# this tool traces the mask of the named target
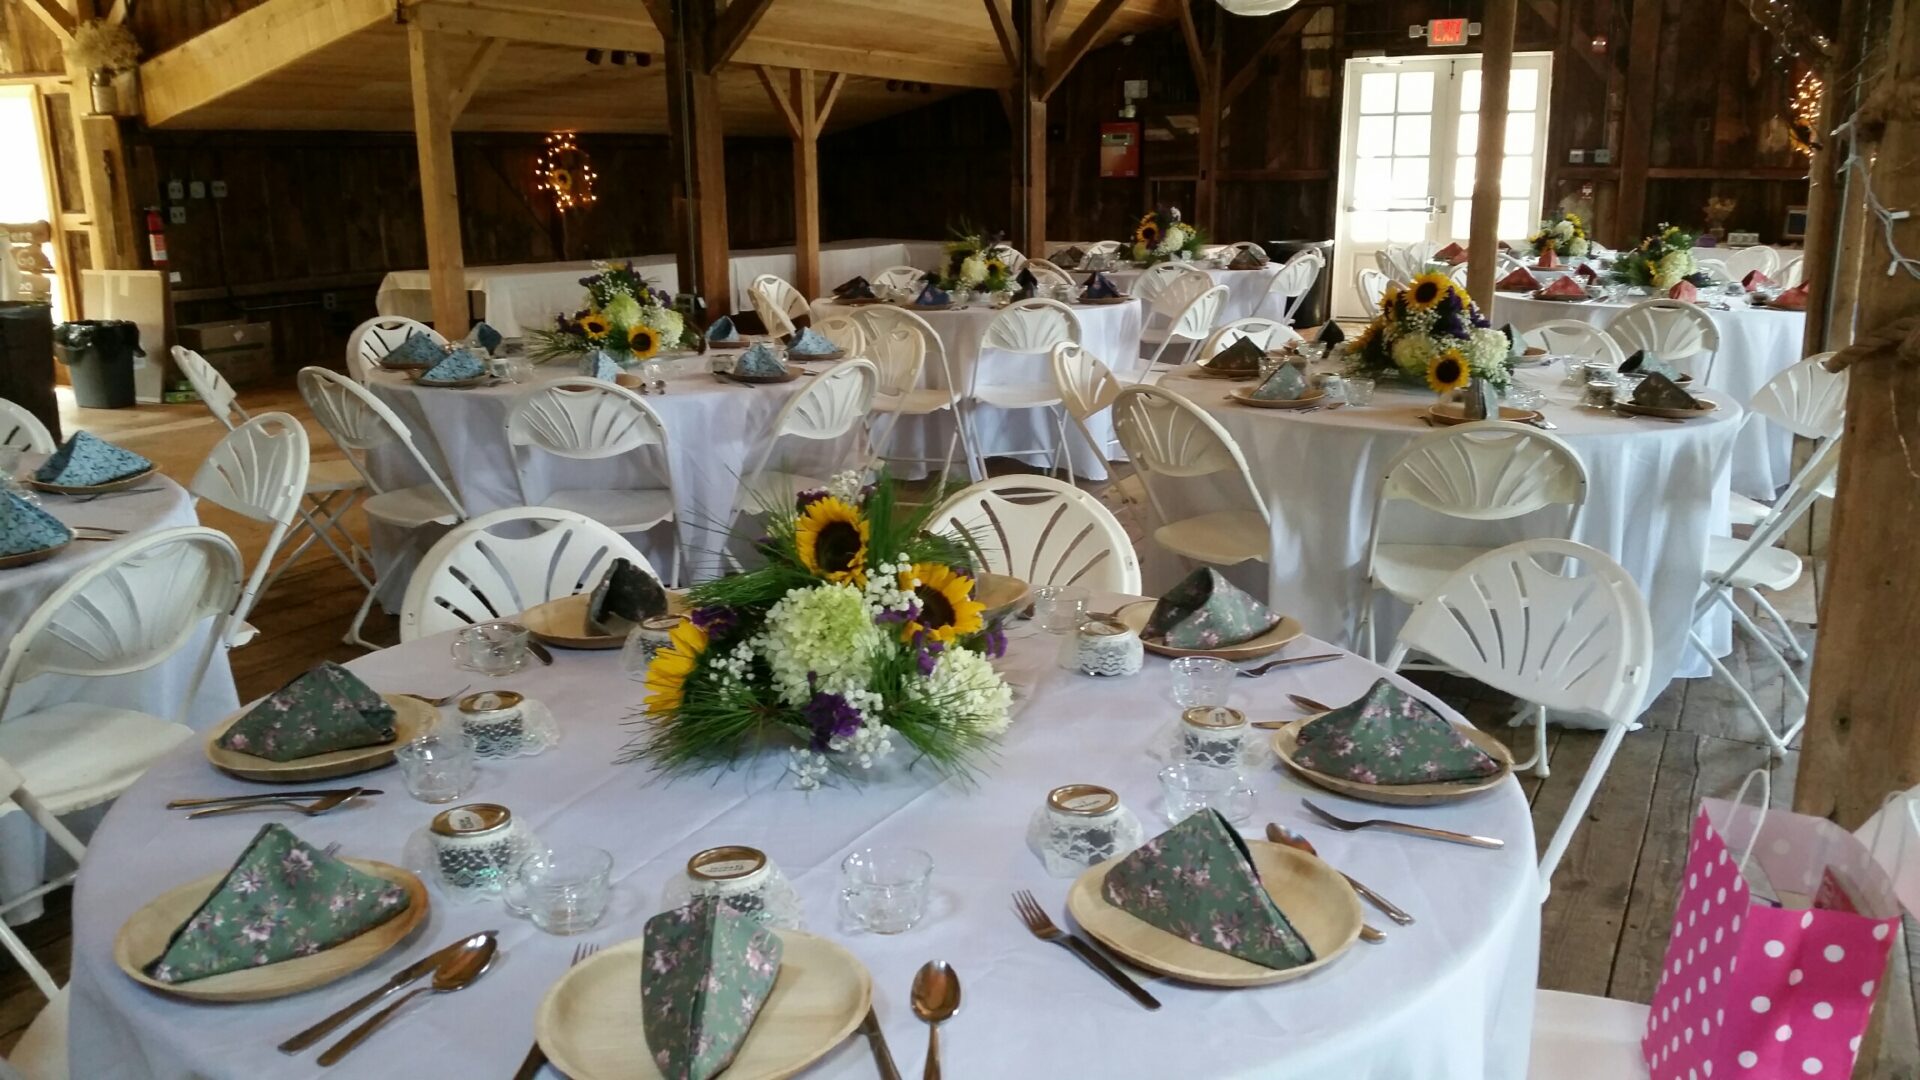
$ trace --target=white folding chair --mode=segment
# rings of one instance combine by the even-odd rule
[[[813,325],[814,329],[841,350],[845,358],[866,356],[868,351],[865,329],[855,316],[844,313],[834,313],[823,318]]]
[[[228,644],[237,648],[256,638],[257,630],[246,621],[261,595],[265,594],[290,562],[268,573],[299,509],[311,455],[307,434],[296,418],[284,412],[270,412],[251,419],[222,438],[199,467],[189,488],[194,497],[270,526],[270,531],[233,613]]]
[[[1385,293],[1392,280],[1390,275],[1377,269],[1359,267],[1356,271],[1356,287],[1362,302],[1369,317],[1378,312]]]
[[[1318,280],[1323,267],[1323,258],[1316,249],[1308,248],[1295,254],[1273,276],[1266,291],[1253,310],[1255,314],[1271,316],[1290,326],[1308,294]]]
[[[1655,298],[1638,303],[1620,314],[1606,329],[1627,355],[1640,350],[1689,372],[1704,386],[1710,383],[1720,341],[1717,328],[1704,310],[1692,303],[1668,298]],[[1702,353],[1707,354],[1704,366],[1692,361]]]
[[[0,399],[0,447],[41,454],[52,454],[58,448],[50,432],[40,420],[22,406],[10,400]]]
[[[1523,341],[1545,349],[1551,355],[1576,357],[1583,361],[1604,362],[1616,368],[1625,361],[1627,355],[1622,349],[1620,343],[1603,330],[1591,324],[1574,319],[1553,319],[1519,333]]]
[[[539,604],[591,591],[615,559],[622,558],[658,578],[647,558],[615,530],[578,512],[550,507],[513,507],[487,513],[460,524],[431,546],[409,582],[399,619],[402,643],[487,620],[511,617]],[[497,534],[504,525],[510,536]]]
[[[1213,331],[1200,346],[1193,359],[1197,363],[1204,363],[1242,339],[1250,339],[1264,351],[1270,351],[1281,347],[1288,342],[1302,340],[1300,335],[1290,326],[1272,319],[1257,316],[1234,320]]]
[[[947,411],[955,420],[941,468],[937,491],[945,491],[957,448],[970,473],[974,467],[973,451],[966,425],[961,421],[958,394],[939,335],[923,318],[912,312],[889,306],[870,306],[858,316],[864,320],[868,336],[867,356],[877,368],[877,381],[872,411],[892,418],[883,435],[875,435],[875,457],[881,461],[898,460],[931,465],[933,458],[895,457],[892,452],[901,424],[909,417],[923,417]],[[940,386],[923,386],[928,356],[932,356],[940,376]]]
[[[794,333],[798,325],[797,320],[811,312],[807,300],[794,286],[775,275],[768,274],[757,277],[749,287],[749,303],[768,334],[782,339]]]
[[[1845,371],[1829,372],[1823,362],[1835,354],[1828,352],[1813,355],[1774,376],[1755,395],[1749,405],[1749,419],[1757,417],[1819,444],[1839,435],[1843,429],[1848,379]],[[1773,507],[1733,491],[1729,495],[1729,517],[1732,524],[1757,526],[1773,512]],[[1782,506],[1799,490],[1807,465],[1803,465],[1774,503]],[[1796,642],[1789,642],[1789,653],[1803,660]],[[1819,493],[1832,498],[1831,487]]]
[[[1062,342],[1052,349],[1051,360],[1055,388],[1066,412],[1098,458],[1107,461],[1109,448],[1094,438],[1088,421],[1111,406],[1123,385],[1108,366],[1078,343]]]
[[[1154,335],[1142,334],[1143,344],[1149,341],[1151,336],[1157,336],[1159,341],[1141,372],[1141,381],[1145,381],[1155,366],[1161,363],[1169,346],[1178,341],[1185,346],[1182,362],[1192,357],[1198,345],[1212,334],[1220,313],[1231,291],[1223,285],[1208,288],[1194,296],[1172,316],[1165,328]],[[1177,290],[1171,289],[1163,295],[1163,300],[1172,297]],[[1210,282],[1210,278],[1196,276],[1199,281]]]
[[[1804,282],[1805,267],[1804,258],[1796,257],[1782,263],[1776,272],[1770,275],[1778,286],[1784,289],[1800,285]]]
[[[1468,263],[1461,263],[1450,268],[1446,272],[1449,279],[1462,290],[1467,290],[1470,267]]]
[[[1102,240],[1087,245],[1086,250],[1089,255],[1099,255],[1116,256],[1121,254],[1126,247],[1122,242],[1113,240]]]
[[[980,353],[969,376],[962,421],[970,426],[970,442],[977,456],[973,480],[985,479],[985,448],[976,416],[982,407],[1006,410],[1046,409],[1056,429],[1055,445],[1027,450],[1001,450],[1010,457],[1033,453],[1052,453],[1056,469],[1064,462],[1069,482],[1074,481],[1073,467],[1065,433],[1065,414],[1047,360],[1056,344],[1081,341],[1081,327],[1077,316],[1064,304],[1042,298],[1012,303],[994,315],[983,334]],[[982,378],[982,370],[989,367],[1003,368],[1020,366],[1023,379]]]
[[[1191,292],[1182,295],[1174,305],[1176,309],[1182,306],[1194,295],[1212,285],[1211,277],[1190,263],[1178,261],[1165,261],[1147,268],[1136,277],[1128,290],[1130,295],[1140,300],[1145,307],[1148,320],[1152,321],[1157,314],[1163,321],[1172,315],[1160,306],[1162,294],[1176,282],[1196,280],[1205,283],[1193,285]]]
[[[1718,258],[1701,256],[1695,259],[1695,272],[1706,273],[1714,280],[1723,282],[1740,280],[1734,277],[1726,261]]]
[[[1389,244],[1373,252],[1375,265],[1379,272],[1390,280],[1410,281],[1410,278],[1403,276],[1405,272],[1398,254],[1401,245]]]
[[[872,406],[878,379],[877,369],[869,359],[849,359],[836,364],[817,377],[807,380],[805,387],[786,402],[773,421],[766,438],[743,473],[731,517],[736,518],[742,513],[758,513],[787,503],[800,491],[824,486],[825,480],[787,469],[767,467],[781,439],[792,438],[819,443],[831,443],[851,434],[857,436],[852,450],[818,471],[829,474],[848,468],[864,468],[869,460],[867,432],[864,425]]]
[[[449,343],[445,337],[427,325],[406,317],[381,315],[367,320],[356,327],[349,337],[346,353],[347,369],[355,381],[366,384],[371,373],[379,368],[379,362],[408,338],[424,334],[437,345],[444,346]]]
[[[372,494],[359,504],[362,512],[371,522],[410,532],[430,526],[452,526],[467,518],[466,511],[416,445],[411,431],[395,413],[358,383],[327,369],[307,366],[297,374],[298,387],[315,418],[361,474]],[[380,484],[368,469],[365,458],[373,450],[399,443],[429,482],[392,490]],[[361,636],[362,626],[378,594],[406,553],[397,551],[384,567],[376,565],[373,579],[343,641],[368,649],[379,648]]]
[[[666,522],[673,528],[671,584],[680,584],[684,544],[677,509],[679,504],[673,478],[667,426],[641,395],[632,390],[594,378],[570,377],[551,381],[519,396],[510,407],[504,427],[522,497],[530,505],[576,513],[599,523],[622,535],[644,533]],[[534,451],[575,463],[645,455],[658,483],[653,486],[614,489],[603,486],[552,487],[537,496],[527,468]]]
[[[371,566],[372,558],[344,526],[345,515],[366,489],[366,481],[355,464],[349,460],[309,461],[303,494],[305,503],[297,510],[301,521],[299,542],[285,560],[286,567],[296,563],[317,539],[364,587],[372,587],[358,565],[363,558]],[[175,364],[213,415],[230,431],[252,418],[238,402],[236,393],[221,373],[198,353],[176,345],[171,351]]]
[[[1027,261],[1023,267],[1035,277],[1040,287],[1066,286],[1071,287],[1076,283],[1069,273],[1049,260],[1036,257]]]
[[[1137,385],[1123,389],[1112,404],[1117,435],[1140,476],[1157,523],[1152,536],[1157,543],[1180,556],[1203,563],[1229,566],[1250,560],[1267,562],[1271,546],[1269,515],[1238,445],[1219,423],[1187,398],[1159,387]],[[1159,491],[1160,485],[1225,472],[1238,477],[1227,503],[1251,508],[1226,508],[1170,521]]]
[[[1133,545],[1118,520],[1098,499],[1067,483],[1046,476],[1008,475],[983,481],[958,492],[935,511],[927,525],[934,532],[963,534],[976,557],[975,570],[1010,575],[1036,586],[1076,584],[1095,592],[1137,595],[1141,590],[1141,572]]]
[[[1772,278],[1780,268],[1780,260],[1777,252],[1769,247],[1759,245],[1730,250],[1724,260],[1728,281],[1742,281],[1751,272],[1757,270]]]
[[[1555,868],[1566,850],[1620,744],[1640,710],[1649,682],[1653,638],[1646,601],[1629,575],[1608,554],[1565,539],[1539,537],[1485,552],[1453,570],[1413,609],[1384,666],[1398,671],[1412,649],[1433,657],[1469,678],[1533,705],[1542,732],[1549,708],[1595,716],[1607,721],[1608,729],[1541,859],[1539,873],[1544,901]],[[1569,562],[1578,563],[1584,572],[1571,575]]]
[[[918,288],[926,272],[913,266],[901,265],[882,270],[871,279],[870,284],[876,287],[885,287],[897,289],[911,289]]]

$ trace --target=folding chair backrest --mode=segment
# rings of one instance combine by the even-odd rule
[[[0,447],[10,448],[32,453],[51,454],[58,448],[48,429],[40,420],[18,403],[0,398]]]
[[[1834,354],[1829,352],[1814,355],[1776,374],[1754,396],[1750,408],[1797,435],[1812,439],[1824,439],[1839,434],[1844,424],[1848,378],[1846,371],[1829,372],[1823,362]]]
[[[1166,332],[1168,340],[1201,341],[1211,334],[1218,316],[1230,293],[1226,286],[1213,286],[1196,296],[1174,316]]]
[[[1054,347],[1051,356],[1055,385],[1069,414],[1082,422],[1111,406],[1123,386],[1109,367],[1078,343],[1062,342]]]
[[[1796,257],[1788,260],[1781,264],[1777,271],[1769,275],[1777,285],[1784,289],[1803,284],[1805,271],[1805,263],[1803,258]]]
[[[1277,349],[1289,342],[1300,340],[1300,335],[1291,327],[1276,320],[1260,317],[1248,317],[1231,321],[1213,331],[1199,349],[1195,359],[1200,362],[1206,361],[1242,339],[1250,339],[1265,352]]]
[[[1115,429],[1132,462],[1145,473],[1176,477],[1196,477],[1232,470],[1240,473],[1254,502],[1263,508],[1241,451],[1228,433],[1203,410],[1179,394],[1156,386],[1134,386],[1121,390],[1113,405]]]
[[[1147,308],[1146,314],[1149,320],[1157,319],[1174,320],[1196,299],[1215,287],[1211,276],[1187,264],[1163,264],[1159,266],[1176,265],[1181,269],[1149,296],[1140,297]]]
[[[1063,269],[1051,261],[1041,258],[1034,258],[1027,261],[1024,268],[1031,273],[1042,287],[1048,287],[1061,285],[1072,286],[1074,282],[1071,276]]]
[[[1077,317],[1069,307],[1056,301],[1041,299],[1033,299],[1014,303],[1001,310],[990,321],[982,339],[982,346],[1009,352],[1046,354],[1063,341],[1077,342],[1081,340],[1081,327]]]
[[[879,272],[871,281],[872,285],[900,289],[914,288],[918,286],[925,275],[924,271],[912,266],[900,265]]]
[[[405,447],[419,468],[461,518],[467,516],[462,505],[416,445],[410,428],[386,405],[360,384],[328,369],[309,366],[298,373],[297,384],[315,419],[346,455],[376,494],[387,490],[367,468],[365,457],[371,450],[397,442]]]
[[[986,480],[956,493],[935,511],[927,526],[936,533],[964,533],[980,562],[976,569],[1015,576],[1034,586],[1076,584],[1097,592],[1137,594],[1141,587],[1140,567],[1132,543],[1112,512],[1090,495],[1067,483],[1045,476],[1011,475]]]
[[[627,388],[583,376],[557,379],[522,395],[511,405],[506,422],[507,441],[514,446],[531,446],[555,456],[579,460],[589,460],[616,457],[646,447],[667,445],[666,425],[639,394]]]
[[[1271,258],[1262,244],[1250,241],[1240,241],[1228,245],[1223,253],[1230,261],[1240,253],[1244,252],[1256,256],[1263,265],[1271,262]],[[1314,250],[1309,248],[1295,254],[1294,259]]]
[[[1021,252],[1008,244],[1000,243],[989,248],[986,254],[991,258],[998,258],[1005,267],[1009,276],[1015,275],[1025,266],[1028,261],[1027,257]]]
[[[1519,334],[1523,340],[1537,343],[1551,355],[1575,356],[1585,360],[1607,363],[1615,367],[1624,362],[1626,355],[1619,342],[1603,330],[1589,323],[1573,319],[1555,319],[1537,325]]]
[[[365,384],[387,354],[411,337],[424,334],[437,345],[447,346],[448,340],[432,328],[412,319],[399,316],[377,316],[360,324],[349,337],[346,356],[349,373],[355,381]]]
[[[761,287],[760,280],[770,280],[784,286],[785,282],[770,275],[765,275],[749,289],[749,303],[760,320],[765,331],[772,336],[785,338],[795,332],[795,325],[785,310],[785,306],[771,290]]]
[[[1730,251],[1724,259],[1728,281],[1742,281],[1748,273],[1757,270],[1771,277],[1779,269],[1780,263],[1778,253],[1769,247],[1755,245]]]
[[[1369,317],[1378,313],[1382,299],[1391,281],[1390,275],[1377,269],[1361,267],[1356,271],[1356,286],[1362,302]]]
[[[878,374],[874,364],[867,360],[855,359],[841,362],[809,381],[805,388],[788,401],[776,418],[771,430],[772,438],[791,436],[815,441],[836,439],[848,433],[866,417],[877,386]]]
[[[893,368],[880,364],[878,395],[896,397],[920,385],[925,372],[930,379],[935,372],[945,387],[954,389],[942,339],[929,323],[916,313],[892,306],[868,306],[860,311],[859,317],[865,323],[870,355],[885,350],[892,354],[888,362]],[[911,381],[906,381],[906,366],[909,362],[914,364]],[[913,362],[916,344],[922,359]],[[879,364],[878,357],[868,356]]]
[[[750,293],[763,296],[779,311],[790,319],[807,314],[810,310],[810,302],[797,288],[784,279],[772,274],[764,274],[755,278],[750,287]]]
[[[1211,279],[1188,264],[1175,261],[1157,263],[1141,272],[1131,285],[1130,293],[1150,308],[1154,307],[1161,294],[1169,285],[1190,275],[1197,274],[1211,284]]]
[[[852,315],[837,312],[812,324],[814,329],[841,350],[845,357],[864,357],[868,355],[867,336],[862,324]]]
[[[1310,248],[1297,253],[1275,275],[1268,288],[1268,296],[1281,298],[1281,319],[1290,322],[1319,278],[1322,268],[1321,257],[1316,250]]]
[[[1407,501],[1439,514],[1473,520],[1501,520],[1521,516],[1554,504],[1581,507],[1586,500],[1588,479],[1583,462],[1568,444],[1550,433],[1516,423],[1495,420],[1474,422],[1420,435],[1389,462],[1379,498],[1382,505],[1392,501]]]
[[[1716,354],[1721,342],[1717,329],[1705,311],[1692,303],[1665,298],[1656,298],[1641,302],[1621,313],[1606,330],[1628,354],[1641,349],[1667,362],[1677,362],[1703,353]],[[1709,372],[1694,372],[1704,380]]]
[[[310,464],[309,439],[298,419],[284,412],[267,412],[253,418],[230,432],[214,447],[195,474],[190,489],[195,496],[272,527],[245,585],[233,619],[246,620],[256,602],[272,563],[299,508],[305,490]]]
[[[231,431],[235,426],[235,415],[243,422],[249,416],[237,403],[237,394],[225,378],[213,365],[197,352],[175,345],[170,351],[176,366],[186,377],[197,395],[218,420]]]

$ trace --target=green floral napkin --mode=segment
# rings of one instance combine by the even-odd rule
[[[651,574],[623,558],[616,558],[590,594],[588,620],[591,627],[604,633],[625,633],[644,618],[667,613],[668,599],[663,587]]]
[[[1298,366],[1291,364],[1282,364],[1252,392],[1252,397],[1263,400],[1298,400],[1307,395],[1309,388],[1307,378]]]
[[[1239,644],[1266,632],[1281,621],[1264,604],[1236,586],[1210,566],[1195,570],[1158,601],[1144,627],[1143,637],[1172,647],[1191,649],[1219,648]]]
[[[1382,678],[1362,697],[1301,727],[1292,760],[1309,770],[1361,783],[1388,785],[1477,780],[1499,772],[1499,763],[1423,702]]]
[[[1205,362],[1204,366],[1211,371],[1223,373],[1256,373],[1266,351],[1250,337],[1243,336]]]
[[[181,983],[321,952],[377,926],[409,907],[410,897],[400,885],[360,870],[305,843],[280,824],[263,826],[214,892],[172,936],[164,953],[145,967],[146,974],[164,983]]]
[[[340,665],[325,661],[259,702],[218,740],[221,747],[276,761],[285,761],[340,750],[391,742],[395,739],[394,710],[380,695]]]
[[[1655,372],[1647,375],[1633,391],[1632,402],[1639,406],[1673,409],[1695,409],[1699,407],[1697,400],[1666,375]]]
[[[1102,893],[1110,903],[1152,925],[1195,944],[1281,971],[1313,961],[1316,956],[1263,886],[1245,843],[1216,810],[1197,811],[1121,860],[1107,873]]]
[[[645,1037],[656,1067],[669,1080],[707,1080],[729,1067],[772,989],[780,969],[784,945],[777,934],[712,896],[655,916],[646,923],[643,941],[644,972],[641,989]]]

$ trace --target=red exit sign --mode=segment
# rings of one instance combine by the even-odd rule
[[[1427,31],[1428,43],[1430,47],[1439,47],[1463,45],[1467,42],[1468,32],[1468,20],[1464,18],[1443,18],[1429,20]]]

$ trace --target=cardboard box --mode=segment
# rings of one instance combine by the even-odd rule
[[[181,346],[201,354],[236,389],[271,381],[274,375],[271,323],[236,321],[181,325],[176,329]]]

